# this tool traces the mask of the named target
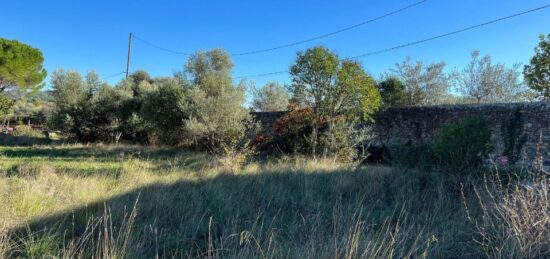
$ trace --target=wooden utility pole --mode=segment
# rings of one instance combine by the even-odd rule
[[[131,50],[132,34],[132,33],[129,34],[128,49],[127,61],[126,72],[126,78],[128,78],[129,69],[130,63]]]

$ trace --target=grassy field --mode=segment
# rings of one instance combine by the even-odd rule
[[[284,159],[268,162],[250,164],[240,170],[229,170],[209,156],[175,149],[126,146],[45,145],[30,147],[0,147],[0,257],[46,257],[147,258],[151,257],[296,258],[439,258],[490,257],[495,258],[550,257],[550,213],[546,180],[535,177],[528,188],[513,180],[504,181],[495,174],[458,181],[445,175],[396,168],[371,166],[352,169],[331,160]]]

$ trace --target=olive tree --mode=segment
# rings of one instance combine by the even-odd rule
[[[153,89],[144,95],[142,102],[140,115],[148,126],[149,135],[149,140],[154,142],[158,141],[164,144],[175,145],[184,144],[184,134],[185,120],[188,119],[188,111],[187,98],[183,88],[179,80],[175,79],[166,78],[161,80],[155,80]]]
[[[61,130],[73,139],[83,142],[91,142],[104,141],[106,142],[117,141],[120,136],[119,128],[121,123],[119,112],[120,103],[129,96],[123,95],[108,85],[101,82],[98,75],[92,71],[84,78],[77,72],[73,71],[65,71],[60,69],[53,73],[51,81],[54,106],[49,123],[49,128]]]
[[[185,73],[190,81],[191,85],[200,89],[205,92],[206,95],[210,97],[222,95],[227,91],[231,91],[233,88],[233,83],[231,75],[233,67],[229,54],[222,49],[214,49],[209,51],[200,51],[192,55],[189,59],[185,68]]]
[[[491,56],[487,55],[482,57],[479,51],[473,51],[471,54],[471,61],[461,72],[455,72],[453,76],[458,87],[458,92],[462,93],[465,97],[473,99],[477,103],[519,102],[520,101],[527,101],[527,89],[522,83],[520,76],[519,65],[516,64],[509,68],[502,64],[493,64]]]
[[[150,93],[157,89],[163,80],[158,78],[154,79],[146,72],[142,70],[138,70],[131,74],[126,79],[122,80],[115,86],[115,90],[119,96],[125,96],[124,100],[120,103],[119,114],[121,122],[120,129],[122,139],[129,140],[141,143],[146,143],[151,142],[149,135],[150,132],[149,125],[143,118],[142,110],[145,102]]]
[[[405,99],[404,104],[412,106],[433,105],[445,103],[448,99],[449,95],[449,89],[450,85],[448,76],[444,72],[445,64],[444,62],[434,63],[427,65],[420,61],[412,62],[411,58],[408,58],[401,63],[397,63],[396,66],[392,71],[393,75],[403,83]]]
[[[243,145],[248,133],[247,125],[252,124],[252,119],[248,111],[244,106],[246,89],[243,85],[234,86],[231,74],[233,66],[228,53],[220,49],[216,49],[206,52],[199,52],[191,56],[187,64],[185,73],[190,80],[186,87],[186,105],[187,117],[183,119],[186,137],[191,140],[194,146],[215,153],[228,153]]]
[[[285,111],[289,103],[289,95],[285,87],[278,83],[274,82],[270,82],[259,89],[255,89],[253,94],[252,109],[259,112],[264,112]]]

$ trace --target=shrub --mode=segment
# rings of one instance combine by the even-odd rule
[[[463,174],[468,171],[477,169],[482,165],[483,161],[493,149],[490,143],[491,131],[484,119],[479,117],[470,117],[456,123],[448,124],[444,126],[439,134],[429,145],[429,162],[445,173],[458,174]]]
[[[5,115],[9,113],[13,106],[14,106],[15,102],[6,96],[4,95],[0,95],[0,115],[4,116]]]
[[[358,160],[360,154],[364,154],[363,145],[369,134],[369,128],[357,125],[348,121],[345,115],[335,117],[332,121],[326,120],[319,121],[319,136],[317,146],[319,153],[325,156],[333,156],[344,162],[350,162]],[[312,107],[300,108],[291,108],[291,111],[286,114],[276,121],[274,126],[275,132],[273,143],[277,151],[293,154],[311,154],[312,130],[312,124],[314,120],[314,115]]]
[[[358,162],[362,163],[368,155],[367,149],[369,145],[367,142],[370,137],[370,128],[364,125],[360,125],[347,121],[346,116],[339,116],[331,124],[327,122],[322,129],[319,146],[325,156],[333,156],[342,162],[347,163]]]
[[[152,79],[150,77],[146,72],[138,70],[129,76],[129,78],[122,81],[115,87],[116,91],[125,97],[121,103],[118,111],[121,123],[119,130],[122,135],[122,139],[140,143],[150,143],[149,135],[150,131],[149,125],[143,117],[142,111],[146,97],[157,89],[159,84],[161,84],[167,80],[162,78]]]

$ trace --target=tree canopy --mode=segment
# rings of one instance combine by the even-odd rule
[[[268,112],[281,111],[286,111],[289,103],[289,95],[284,86],[278,83],[274,82],[269,82],[261,88],[254,90],[253,95],[252,109],[256,111]]]
[[[185,73],[190,76],[191,81],[187,82],[186,95],[187,100],[186,104],[188,117],[184,119],[184,125],[186,138],[192,140],[194,146],[214,152],[225,152],[238,146],[247,133],[246,122],[253,120],[244,105],[246,89],[243,85],[234,85],[231,75],[233,66],[229,54],[221,49],[215,49],[205,52],[198,52],[189,58]]]
[[[443,62],[434,63],[427,65],[420,61],[413,62],[409,57],[404,62],[395,64],[397,65],[392,71],[394,76],[402,82],[404,86],[405,100],[404,104],[412,106],[433,105],[445,103],[448,99],[450,86],[448,76],[444,73],[445,63]]]
[[[501,63],[493,64],[491,56],[480,56],[479,50],[471,52],[471,61],[462,71],[454,73],[453,77],[457,83],[458,89],[464,96],[472,99],[477,103],[495,103],[512,102],[527,101],[527,90],[520,78],[519,64],[515,64],[510,68]]]
[[[326,48],[322,47],[313,47],[304,52],[299,52],[295,63],[291,68],[292,84],[290,88],[293,96],[293,100],[302,106],[308,106],[314,108],[317,118],[327,117],[332,118],[338,115],[347,115],[356,119],[368,119],[378,108],[380,104],[380,95],[376,87],[375,80],[369,76],[360,64],[351,60],[340,61],[337,55]]]
[[[40,89],[43,85],[42,83],[47,74],[46,70],[43,67],[43,63],[44,59],[40,50],[19,42],[15,40],[11,40],[0,38],[0,92],[2,92],[9,88],[17,88],[35,90]]]
[[[290,90],[292,94],[292,101],[300,107],[310,107],[313,111],[313,120],[311,124],[311,131],[310,140],[311,152],[315,157],[318,144],[326,141],[325,152],[339,145],[339,139],[348,144],[347,136],[352,135],[346,133],[344,138],[339,138],[337,133],[338,129],[345,131],[350,129],[347,124],[370,119],[373,113],[380,107],[380,96],[373,78],[369,76],[360,64],[354,61],[348,60],[341,61],[335,53],[323,47],[314,47],[302,52],[298,52],[295,64],[291,66],[290,72],[292,79]],[[323,124],[328,124],[328,130],[321,132]]]
[[[390,77],[378,83],[378,88],[381,95],[382,105],[384,108],[388,108],[397,106],[404,105],[405,99],[405,91],[403,83],[395,77]]]
[[[200,88],[209,96],[215,96],[223,93],[233,87],[231,73],[233,66],[229,54],[222,49],[214,49],[209,51],[200,51],[192,55],[189,59],[186,66],[185,71],[189,78],[191,84]]]
[[[550,34],[546,35],[548,36],[541,35],[539,45],[535,49],[535,54],[530,61],[530,63],[524,67],[524,76],[527,83],[530,88],[540,93],[540,94],[544,100],[550,100]]]

